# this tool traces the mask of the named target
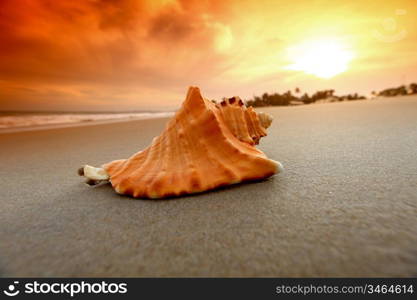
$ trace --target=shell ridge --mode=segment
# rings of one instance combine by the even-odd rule
[[[181,178],[182,178],[184,172],[184,168],[187,164],[187,157],[189,158],[189,154],[187,144],[186,146],[185,133],[186,130],[183,125],[180,117],[177,121],[178,126],[178,130],[176,132],[177,139],[178,143],[176,143],[176,145],[178,153],[178,164],[181,168],[179,172],[177,172],[180,179]],[[177,189],[177,193],[180,194],[185,189],[184,185],[184,181],[180,180]]]
[[[179,125],[176,118],[174,123],[175,129],[171,130],[172,140],[172,149],[173,147],[172,159],[168,160],[167,170],[172,170],[170,176],[171,176],[169,184],[171,184],[174,188],[174,192],[173,190],[174,195],[178,195],[182,189],[182,185],[179,179],[179,173],[178,168],[183,166],[183,155],[180,150],[179,147],[180,140],[179,131],[182,130]]]
[[[143,170],[146,170],[150,162],[151,161],[152,161],[155,154],[155,150],[160,144],[160,135],[152,140],[152,144],[147,148],[145,154],[145,158],[143,162],[140,166],[125,177],[120,180],[118,187],[119,191],[122,188],[124,184],[129,182],[132,178],[137,178],[139,179],[135,181],[135,191],[141,189],[144,181],[148,174],[146,172],[143,176],[139,176],[144,173]],[[131,164],[132,168],[134,166],[133,162],[136,155],[140,155],[140,152],[131,157],[131,160],[132,158]]]
[[[142,161],[144,156],[145,158],[146,152],[144,151],[140,151],[136,153],[129,158],[124,160],[124,162],[120,165],[115,168],[114,169],[113,171],[109,171],[112,181],[118,180],[116,179],[125,172],[130,171],[134,167],[132,163],[131,159],[140,157],[142,159],[136,159],[136,162]]]
[[[189,109],[185,110],[185,116],[181,121],[184,128],[184,148],[186,148],[189,156],[189,161],[186,162],[191,171],[190,174],[190,189],[195,190],[194,192],[197,192],[201,190],[202,175],[198,168],[199,164],[200,157],[198,151],[192,151],[192,149],[201,150],[203,148],[201,135],[199,133],[203,124],[204,127],[204,120],[203,120],[205,112],[207,112],[207,108],[206,104],[204,104],[205,111],[201,112],[196,115],[190,114],[188,110]],[[205,103],[206,100],[202,98]]]
[[[231,167],[227,168],[231,173],[233,177],[234,178],[236,179],[240,176],[236,175],[239,173],[238,167],[233,164],[230,164],[231,159],[234,157],[229,154],[231,153],[225,152],[223,147],[214,147],[215,151],[219,154],[218,157],[222,158],[218,161],[221,161],[220,165],[226,165],[222,162],[229,162],[230,166]],[[221,143],[229,143],[228,139],[232,139],[238,142],[240,142],[233,134],[230,130],[228,126],[224,126],[219,118],[223,118],[221,117],[223,116],[215,114],[217,124],[221,133],[222,138],[223,142]],[[232,144],[230,144],[231,150],[231,151],[235,151],[237,148]]]
[[[237,166],[233,160],[234,159],[241,162],[240,169],[233,173],[241,174],[240,179],[239,176],[235,183],[245,180],[254,179],[258,178],[261,175],[259,174],[250,175],[255,166],[259,163],[266,165],[274,165],[271,160],[269,160],[263,152],[248,144],[239,140],[232,134],[226,125],[223,129],[226,135],[231,135],[224,140],[229,146],[232,151],[235,151],[235,155],[230,155],[230,153],[224,153],[223,157],[229,158],[229,162],[231,166]]]
[[[235,136],[239,138],[236,124],[237,122],[235,118],[234,110],[228,104],[228,102],[225,103],[227,103],[225,107],[222,107],[222,110],[231,118],[227,118],[226,121],[226,123],[228,126],[230,130]]]
[[[225,153],[222,148],[217,145],[214,147],[210,147],[211,143],[210,136],[208,140],[200,139],[201,145],[205,148],[207,157],[211,165],[217,169],[214,169],[224,177],[223,179],[227,179],[235,181],[239,179],[237,169],[233,170],[234,165],[232,163],[229,167],[230,156]],[[211,111],[211,116],[209,116],[211,122],[214,126],[218,127],[218,129],[222,138],[226,139],[220,125],[220,122],[215,112]],[[212,185],[214,188],[220,185],[214,181]],[[219,143],[224,143],[219,141],[215,141]],[[203,131],[201,136],[204,136]],[[218,170],[223,170],[219,171]]]
[[[151,167],[148,171],[151,175],[148,181],[149,182],[145,182],[144,189],[145,194],[149,194],[151,198],[157,198],[160,193],[160,189],[161,181],[163,181],[163,176],[165,175],[166,165],[170,148],[170,133],[171,131],[169,126],[167,126],[165,131],[161,136],[161,145],[156,156],[156,163],[152,164]]]
[[[159,137],[159,144],[155,146],[152,152],[152,157],[150,158],[148,166],[143,167],[143,171],[144,175],[141,179],[143,185],[141,188],[142,192],[150,196],[149,191],[154,180],[158,173],[161,169],[162,159],[165,148],[166,141],[167,137],[165,130]]]
[[[194,163],[193,152],[189,150],[192,148],[193,143],[189,143],[189,136],[190,128],[192,128],[192,124],[193,116],[189,113],[188,106],[184,106],[181,111],[181,114],[178,115],[177,124],[178,124],[177,129],[178,128],[176,135],[177,135],[177,145],[179,152],[179,166],[181,171],[177,174],[183,179],[187,176],[185,170],[194,170],[196,166]],[[182,180],[179,186],[174,187],[172,193],[166,192],[170,195],[179,195],[185,193],[189,190],[188,181],[186,180]]]
[[[133,176],[136,172],[140,171],[140,170],[148,157],[149,153],[151,147],[149,145],[147,148],[134,154],[128,159],[129,163],[126,163],[125,167],[123,169],[119,170],[120,171],[113,176],[118,177],[123,177],[123,176],[125,172],[130,174],[130,176]]]
[[[199,147],[204,148],[206,157],[209,158],[211,166],[217,166],[212,173],[220,174],[225,177],[214,180],[212,179],[207,183],[205,188],[209,189],[217,187],[221,185],[224,180],[229,180],[238,181],[238,176],[236,175],[236,171],[229,169],[236,166],[229,164],[230,160],[230,155],[224,155],[230,153],[222,153],[222,148],[217,145],[213,147],[209,147],[211,140],[206,140],[203,138],[199,138],[199,136],[205,136],[202,130],[203,126],[197,126],[199,132],[187,132],[187,136],[189,140],[198,140]],[[220,127],[218,118],[212,110],[210,115],[207,116],[208,122],[202,116],[202,120],[199,120],[207,127],[209,125],[213,125],[218,128],[221,135],[224,135]],[[213,153],[210,151],[214,151],[218,153],[217,158],[213,157]],[[203,175],[200,171],[199,174],[200,182],[203,178],[202,174]],[[220,169],[224,171],[228,174],[228,178],[224,173],[219,172]],[[213,178],[215,174],[205,174],[208,175],[212,175],[209,177]],[[219,157],[225,159],[222,163]],[[226,168],[227,164],[231,166]],[[221,143],[217,139],[216,142]],[[208,139],[212,138],[210,135]]]
[[[266,131],[265,130],[261,124],[259,119],[255,111],[252,111],[252,117],[254,120],[254,124],[256,124],[256,127],[255,127],[258,137],[262,137],[262,136],[266,135]]]
[[[253,125],[253,130],[251,134],[254,139],[255,144],[258,144],[260,139],[261,136],[262,138],[262,134],[259,134],[263,132],[264,131],[260,131],[260,126],[259,119],[257,119],[257,117],[256,113],[253,109],[251,106],[249,110],[248,108],[248,117],[250,121]]]
[[[223,119],[226,124],[229,128],[233,135],[243,142],[248,143],[252,145],[255,144],[258,138],[257,136],[253,139],[254,134],[252,133],[254,130],[250,128],[254,125],[249,123],[252,122],[246,117],[247,111],[246,107],[240,99],[239,97],[233,97],[233,103],[230,103],[231,100],[223,101],[219,109],[222,113]],[[243,104],[239,104],[240,101]]]
[[[222,150],[222,147],[218,147],[218,145],[211,147],[207,146],[210,144],[206,139],[200,137],[207,137],[208,140],[212,136],[208,134],[206,136],[203,131],[203,128],[208,128],[210,124],[218,128],[218,130],[223,137],[223,132],[220,126],[221,122],[219,121],[218,116],[211,108],[209,110],[199,116],[199,120],[202,124],[202,126],[195,126],[195,130],[191,130],[186,132],[187,138],[187,142],[190,142],[195,148],[197,145],[201,148],[204,148],[205,155],[211,159],[211,165],[216,164],[224,169],[227,169],[233,178],[237,178],[236,172],[224,166],[225,164],[222,165],[219,161],[213,158],[211,151]],[[216,156],[221,157],[229,158],[230,156],[221,154]],[[212,183],[210,184],[214,189],[219,184]],[[201,182],[203,175],[200,173],[198,176]],[[187,114],[186,120],[190,121],[190,115]],[[198,161],[199,157],[195,158],[192,160]],[[222,143],[218,140],[214,141],[218,143]],[[209,109],[211,105],[207,105]],[[216,106],[212,106],[212,108]],[[198,141],[197,143],[194,141]]]
[[[223,147],[217,147],[214,149],[220,149],[220,157],[224,157],[227,158],[228,164],[236,169],[232,171],[236,179],[240,177],[235,174],[241,173],[238,166],[234,164],[234,160],[237,154],[246,158],[254,155],[259,156],[257,155],[266,156],[262,152],[249,144],[241,141],[231,132],[229,127],[224,123],[218,120],[217,121],[223,136],[224,144],[229,148],[225,148],[231,152],[225,152]],[[216,118],[221,118],[221,115],[216,114]]]
[[[180,141],[179,149],[180,149],[182,153],[183,161],[182,169],[180,175],[183,179],[188,174],[184,174],[186,169],[194,168],[194,165],[192,161],[192,153],[189,151],[188,134],[184,124],[182,124],[182,120],[180,120],[180,124],[182,125],[184,132],[183,130],[182,138],[178,140]],[[188,187],[188,182],[187,180],[183,180],[183,184],[179,192],[181,194],[183,190],[187,191]]]
[[[251,137],[250,137],[247,123],[245,117],[244,112],[240,107],[240,106],[235,107],[236,117],[237,124],[241,124],[241,126],[237,126],[235,127],[240,128],[239,137],[239,139],[247,143],[253,144],[254,142]]]
[[[254,139],[252,138],[255,131],[254,125],[252,119],[251,119],[249,110],[246,110],[245,113],[245,118],[246,122],[248,125],[248,133],[252,140]]]

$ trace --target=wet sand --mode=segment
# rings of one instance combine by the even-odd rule
[[[147,120],[27,132],[0,134],[0,276],[7,276],[261,276],[334,276],[339,277],[362,276],[417,276],[417,96],[391,99],[260,109],[274,115],[275,119],[268,136],[261,141],[260,148],[270,157],[283,163],[285,172],[262,182],[240,185],[212,192],[170,200],[135,200],[115,194],[109,185],[92,187],[85,186],[75,172],[84,163],[98,165],[117,158],[124,158],[149,144],[152,138],[161,132],[167,119]]]

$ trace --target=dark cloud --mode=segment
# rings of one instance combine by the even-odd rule
[[[148,32],[148,34],[150,37],[158,39],[164,42],[177,42],[191,35],[194,29],[193,26],[193,20],[188,19],[186,14],[181,13],[177,13],[173,10],[169,10],[158,15],[153,19],[151,20]]]
[[[6,33],[0,36],[1,54],[0,67],[1,79],[40,81],[48,80],[73,82],[91,80],[95,82],[102,80],[107,83],[112,80],[116,83],[132,79],[142,82],[161,79],[172,76],[176,70],[166,66],[176,59],[184,59],[185,51],[194,53],[189,56],[190,65],[183,63],[184,73],[196,63],[205,64],[207,59],[211,60],[211,67],[216,68],[213,60],[220,58],[213,50],[213,42],[219,32],[207,18],[211,12],[196,14],[197,2],[188,4],[176,2],[165,4],[158,4],[154,1],[134,1],[130,0],[116,1],[105,0],[95,1],[4,0],[0,3],[0,31]],[[176,74],[176,80],[182,74]]]
[[[225,68],[227,57],[216,50],[216,40],[226,25],[219,23],[220,14],[219,6],[208,1],[171,1],[97,0],[85,1],[63,0],[0,0],[0,89],[0,109],[66,109],[76,110],[78,106],[87,109],[112,109],[131,105],[150,106],[177,93],[189,85],[204,81],[205,78],[213,77]]]

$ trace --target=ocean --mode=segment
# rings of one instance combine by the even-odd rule
[[[168,117],[173,115],[173,112],[126,112],[110,113],[96,112],[92,113],[78,112],[0,112],[0,131],[7,131],[11,129],[14,131],[30,129],[34,129],[42,127],[58,127],[68,125],[79,125],[89,123],[93,123],[111,121],[120,121],[134,119],[142,119]]]

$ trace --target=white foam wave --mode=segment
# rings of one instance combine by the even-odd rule
[[[43,125],[66,124],[88,122],[123,119],[140,119],[155,118],[168,117],[174,114],[171,112],[143,112],[139,113],[115,113],[105,114],[101,113],[95,114],[75,114],[34,114],[10,115],[0,116],[0,129],[13,128],[21,128],[41,126]]]

